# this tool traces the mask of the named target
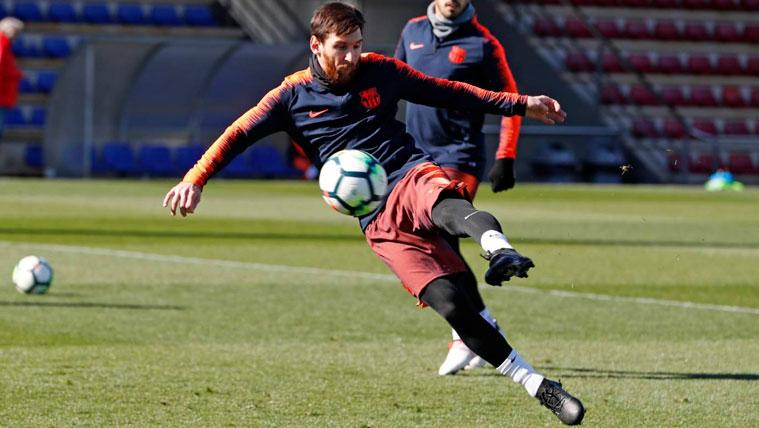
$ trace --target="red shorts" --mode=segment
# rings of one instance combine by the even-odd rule
[[[448,176],[452,181],[458,181],[464,185],[468,195],[468,199],[471,203],[474,199],[479,185],[479,181],[476,176],[460,171],[458,169],[451,167],[442,167],[443,170]]]
[[[431,212],[441,193],[446,190],[454,190],[466,197],[462,183],[450,180],[444,171],[435,164],[427,162],[419,165],[410,170],[392,190],[384,208],[368,226],[364,232],[371,249],[389,266],[409,293],[418,298],[424,287],[436,278],[459,272],[466,272],[468,268],[459,254],[451,248],[431,219]]]

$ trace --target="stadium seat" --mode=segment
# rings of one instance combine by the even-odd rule
[[[51,22],[68,23],[75,23],[79,21],[76,11],[71,3],[67,1],[56,1],[49,4],[47,12],[48,18]]]
[[[687,62],[687,71],[692,74],[703,75],[713,74],[714,72],[712,65],[711,59],[707,55],[697,54],[693,54],[688,57]]]
[[[759,0],[741,0],[741,8],[745,10],[755,11],[759,11]]]
[[[735,108],[741,108],[746,107],[746,103],[744,99],[740,88],[731,84],[726,86],[722,87],[722,95],[721,99],[724,106]]]
[[[571,71],[576,72],[588,72],[594,70],[594,65],[583,52],[569,52],[565,59],[565,64],[567,68]]]
[[[711,9],[711,0],[682,0],[682,9],[688,9],[686,10],[697,9]]]
[[[711,40],[712,37],[709,31],[704,22],[696,21],[692,21],[685,24],[683,32],[683,38],[687,40],[696,41],[706,41]]]
[[[714,9],[725,11],[731,10],[735,10],[740,8],[740,2],[735,0],[713,0],[712,4]]]
[[[143,145],[138,152],[138,160],[142,173],[149,176],[164,177],[175,175],[175,170],[172,162],[170,149],[166,146],[160,145]]]
[[[723,134],[728,135],[739,136],[743,136],[751,134],[745,121],[741,120],[731,120],[725,122],[723,129]]]
[[[104,3],[88,3],[83,6],[82,12],[83,20],[88,23],[101,25],[113,23],[113,19],[108,5]]]
[[[759,108],[759,87],[756,87],[751,90],[750,100],[749,103],[750,107],[755,108]]]
[[[159,26],[182,26],[183,23],[178,14],[176,7],[172,4],[164,4],[162,5],[156,5],[152,7],[150,14],[152,23]]]
[[[116,19],[119,23],[131,25],[144,25],[148,23],[141,5],[132,3],[119,3],[117,6]]]
[[[739,75],[743,74],[742,64],[741,66],[740,60],[737,55],[724,55],[717,58],[716,72],[721,75]]]
[[[667,118],[664,122],[663,129],[663,133],[667,138],[676,139],[681,139],[685,137],[686,133],[685,128],[681,122],[673,118]]]
[[[37,91],[37,89],[31,82],[27,77],[22,77],[22,78],[19,83],[19,92],[23,94],[33,93]]]
[[[620,0],[620,3],[622,6],[634,8],[646,8],[653,7],[653,0]]]
[[[187,171],[200,159],[204,152],[204,148],[199,145],[188,145],[186,146],[181,146],[176,149],[174,166],[176,175],[184,174]]]
[[[690,95],[688,99],[688,104],[692,106],[701,107],[716,107],[717,105],[716,99],[710,86],[696,86],[692,87],[691,86]]]
[[[569,37],[576,38],[588,38],[592,37],[592,34],[587,26],[579,19],[572,17],[570,17],[565,20],[564,25],[564,31]]]
[[[135,160],[131,145],[127,143],[112,142],[104,144],[102,150],[102,161],[105,172],[114,173],[120,175],[133,175],[137,173],[139,169]]]
[[[42,49],[46,56],[53,58],[65,58],[71,54],[71,47],[69,44],[68,39],[64,36],[47,35],[43,37],[42,44]]]
[[[625,21],[622,32],[625,37],[631,39],[646,39],[650,38],[650,35],[648,27],[645,21],[638,19],[630,19]]]
[[[653,3],[655,7],[666,9],[674,9],[679,8],[679,0],[653,0]]]
[[[207,5],[185,5],[184,18],[186,23],[191,26],[216,26],[218,25],[210,9]]]
[[[607,83],[602,87],[601,92],[601,102],[604,104],[625,104],[626,100],[625,96],[617,85],[613,83]]]
[[[632,133],[634,137],[639,138],[658,138],[660,135],[655,123],[649,119],[635,119],[633,123],[632,129]]]
[[[51,93],[57,79],[57,72],[48,70],[44,70],[37,73],[36,86],[37,90],[44,93]]]
[[[629,96],[633,103],[642,106],[649,106],[658,104],[658,101],[654,93],[650,91],[647,87],[641,84],[635,84],[631,86],[629,92]]]
[[[21,58],[32,58],[39,57],[43,56],[43,52],[35,41],[24,37],[20,36],[13,40],[12,45],[12,49],[16,57]]]
[[[13,15],[19,19],[25,22],[41,22],[45,21],[45,17],[44,17],[37,1],[20,1],[14,3],[13,10]]]
[[[277,148],[270,146],[256,146],[251,149],[250,157],[253,176],[271,178],[284,178],[296,176],[298,173],[288,164],[283,155]]]
[[[573,182],[577,180],[577,168],[578,164],[577,159],[573,152],[564,144],[560,142],[551,142],[539,152],[532,164],[535,174],[539,181],[558,183],[562,183]]]
[[[604,52],[601,58],[602,67],[605,72],[610,73],[617,73],[624,72],[624,69],[617,55],[611,52]]]
[[[692,126],[694,129],[710,135],[717,135],[718,133],[716,125],[714,121],[710,119],[704,118],[699,118],[694,120]]]
[[[712,154],[706,153],[702,153],[696,155],[691,161],[689,165],[689,171],[693,173],[709,174],[713,172],[721,166],[717,160]]]
[[[540,37],[558,37],[561,33],[559,28],[555,21],[549,18],[537,18],[533,23],[532,29],[535,34]]]
[[[675,107],[682,106],[686,105],[685,97],[682,90],[680,86],[668,86],[661,89],[661,94],[666,103]]]
[[[650,58],[647,53],[632,53],[628,55],[628,61],[634,66],[636,70],[642,73],[650,73],[654,71],[654,68]]]
[[[742,35],[739,31],[735,24],[731,22],[720,22],[715,25],[714,32],[714,36],[715,40],[720,42],[727,43],[737,43],[741,41]]]
[[[677,40],[681,38],[680,31],[674,21],[668,20],[660,20],[655,23],[654,28],[654,38],[661,40]]]
[[[735,174],[751,174],[759,172],[755,166],[750,153],[746,152],[730,152],[728,159],[728,170]]]
[[[5,119],[5,124],[9,126],[22,126],[27,125],[27,121],[23,110],[19,107],[15,107],[10,109],[6,112]]]
[[[603,36],[610,39],[619,38],[621,35],[619,28],[616,21],[612,20],[598,20],[595,24],[596,27]]]
[[[34,168],[42,168],[44,164],[43,155],[43,145],[38,143],[31,143],[25,145],[24,150],[24,159],[27,166]]]
[[[749,57],[746,62],[746,73],[749,75],[755,76],[759,76],[759,56],[752,56],[754,57]]]
[[[657,62],[657,69],[660,73],[667,74],[678,74],[683,72],[683,67],[682,63],[680,59],[677,55],[659,55]]]
[[[755,44],[759,44],[759,23],[755,23],[746,23],[744,28],[743,37],[743,42],[748,43]]]
[[[29,121],[29,125],[36,126],[40,127],[43,126],[46,120],[46,107],[36,107],[32,109],[31,117]]]
[[[236,157],[220,171],[219,175],[223,177],[232,178],[249,178],[253,176],[255,172],[249,160],[248,152],[244,152]]]

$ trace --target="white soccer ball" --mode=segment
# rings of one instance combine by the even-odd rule
[[[26,256],[19,261],[14,268],[12,279],[16,289],[20,292],[28,294],[43,294],[47,292],[52,282],[53,276],[53,272],[52,268],[47,260],[41,257],[35,256]]]
[[[325,202],[332,208],[341,213],[354,216],[361,216],[371,213],[379,204],[385,193],[387,186],[387,176],[383,167],[374,157],[363,151],[350,149],[338,152],[330,156],[320,171],[319,184]]]

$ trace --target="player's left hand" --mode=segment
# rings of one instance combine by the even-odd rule
[[[497,193],[503,191],[508,190],[514,187],[516,179],[515,175],[514,160],[513,158],[504,158],[500,159],[496,159],[494,164],[489,173],[489,178],[492,191]]]
[[[201,187],[195,184],[187,182],[180,182],[167,192],[164,198],[162,205],[164,207],[168,206],[172,216],[176,215],[177,208],[179,208],[180,214],[184,217],[188,214],[194,213],[194,211],[200,201],[202,191]]]
[[[563,123],[567,115],[561,108],[559,102],[544,95],[538,96],[528,96],[526,112],[525,116],[532,119],[538,120],[546,124],[551,125],[558,123]]]

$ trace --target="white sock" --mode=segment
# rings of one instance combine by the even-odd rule
[[[498,330],[501,335],[505,338],[506,338],[506,336],[505,332],[501,330],[500,326],[497,324],[496,319],[492,316],[487,308],[486,308],[481,311],[480,312],[480,316],[484,319],[492,326]]]
[[[460,336],[459,335],[455,330],[456,329],[452,329],[452,340],[455,341],[461,340]]]
[[[491,254],[497,250],[504,249],[511,249],[513,248],[508,241],[504,234],[498,231],[494,230],[488,230],[481,236],[480,241],[482,247],[486,254]]]
[[[545,376],[538,373],[526,362],[522,358],[516,350],[512,350],[508,357],[496,370],[500,373],[511,378],[515,382],[519,383],[524,386],[527,391],[531,396],[535,397],[538,389]]]

